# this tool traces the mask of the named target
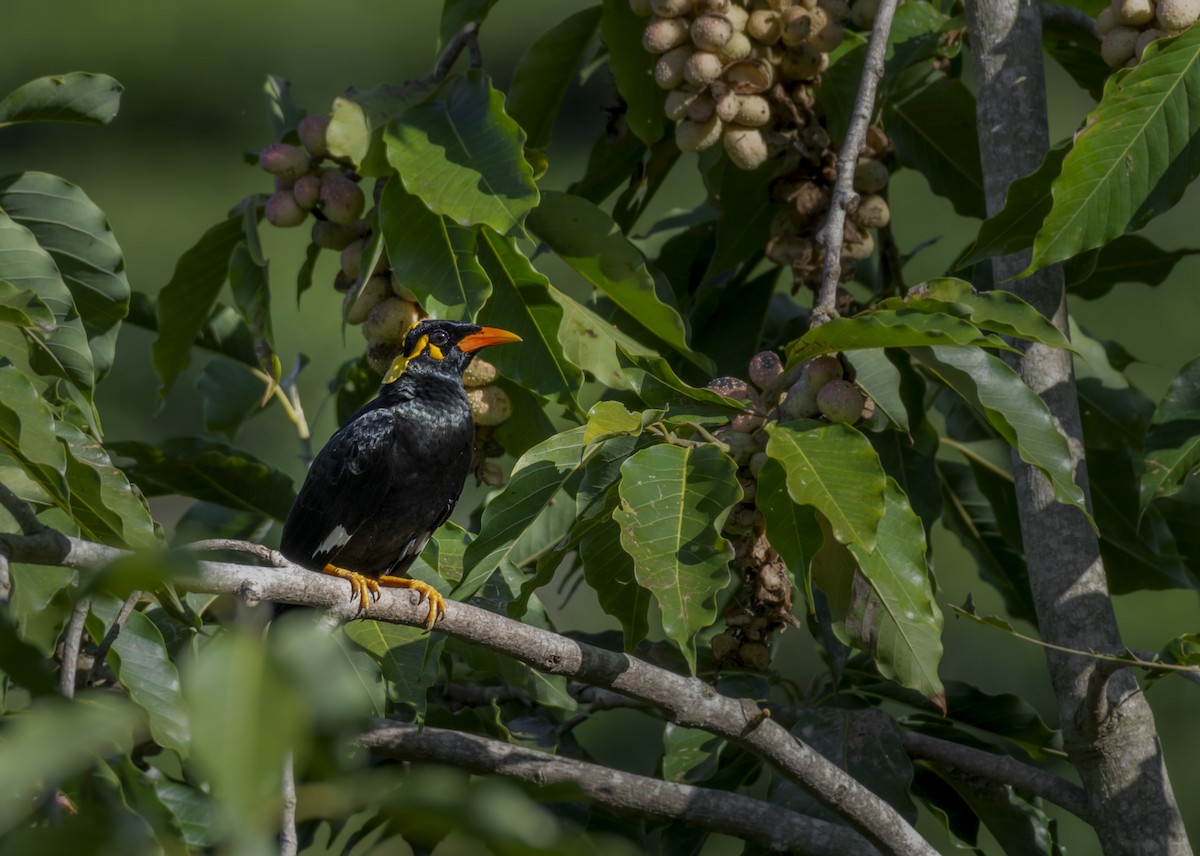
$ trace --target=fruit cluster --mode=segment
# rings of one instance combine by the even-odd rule
[[[826,218],[835,179],[837,151],[814,95],[815,79],[828,66],[829,54],[843,39],[845,26],[870,27],[879,0],[803,0],[629,0],[635,13],[653,17],[644,31],[643,46],[658,57],[654,76],[659,86],[669,91],[664,110],[676,123],[676,143],[682,151],[701,151],[721,141],[731,162],[742,169],[755,169],[772,159],[778,160],[772,200],[780,207],[766,252],[774,262],[793,271],[794,288],[819,286],[824,254],[815,237]],[[870,231],[887,225],[891,214],[882,194],[890,174],[882,159],[891,151],[886,136],[875,127],[856,166],[855,190],[862,195],[847,224],[842,253],[843,278],[853,278],[856,262],[870,257],[876,245]]]
[[[1182,32],[1192,26],[1200,17],[1200,0],[1115,0],[1097,16],[1097,30],[1101,38],[1101,56],[1108,65],[1115,68],[1134,66],[1139,62],[1146,47],[1152,41]]]
[[[743,499],[729,514],[723,531],[734,543],[733,565],[742,573],[743,591],[724,611],[725,630],[711,639],[715,660],[762,672],[770,666],[770,636],[790,625],[799,625],[792,613],[791,582],[786,565],[765,537],[763,515],[756,505],[758,476],[768,461],[765,450],[768,438],[764,428],[770,419],[785,421],[804,418],[820,418],[832,422],[854,423],[870,415],[874,404],[846,377],[841,361],[833,355],[818,356],[802,366],[798,379],[785,390],[778,390],[783,369],[779,356],[767,350],[754,356],[749,365],[750,383],[734,377],[717,378],[708,385],[708,389],[750,404],[746,411],[735,416],[728,425],[713,431],[714,437],[727,445],[738,466],[737,476],[743,491]]]
[[[265,209],[266,220],[277,227],[298,227],[313,215],[312,243],[321,248],[340,252],[340,267],[332,285],[345,296],[343,308],[347,324],[360,326],[367,343],[367,360],[372,369],[383,376],[401,351],[408,330],[427,316],[415,295],[401,283],[390,268],[386,253],[382,253],[369,272],[363,269],[371,245],[372,225],[377,222],[377,210],[366,211],[366,197],[358,183],[361,179],[351,167],[331,157],[326,141],[329,116],[310,113],[299,122],[296,131],[302,146],[282,142],[269,145],[259,153],[259,167],[275,177],[275,192],[268,198]],[[513,404],[503,389],[496,385],[496,368],[477,357],[464,376],[476,432],[475,474],[478,480],[495,486],[504,480],[500,468],[486,458],[503,456],[504,450],[492,437],[495,427],[510,417]],[[377,183],[374,201],[383,187]]]

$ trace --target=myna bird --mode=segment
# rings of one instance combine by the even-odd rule
[[[299,566],[347,579],[365,615],[370,597],[378,600],[380,585],[416,589],[430,600],[427,628],[445,612],[444,598],[429,584],[402,576],[421,552],[431,534],[449,518],[459,498],[472,461],[474,428],[461,376],[478,350],[489,345],[521,341],[514,333],[465,322],[426,319],[408,331],[402,352],[393,362],[378,396],[355,413],[332,437],[316,457],[284,525],[280,549],[284,556]]]

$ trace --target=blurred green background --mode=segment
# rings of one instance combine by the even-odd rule
[[[262,91],[268,73],[289,79],[299,104],[322,112],[345,87],[402,81],[428,73],[435,57],[441,3],[434,0],[323,2],[171,2],[136,0],[105,4],[72,0],[8,0],[0,12],[4,93],[35,77],[77,70],[110,73],[126,86],[119,117],[110,127],[42,126],[7,128],[0,135],[0,176],[29,169],[56,173],[79,185],[106,211],[125,254],[133,289],[154,295],[169,279],[177,258],[246,193],[270,190],[269,177],[244,162],[243,155],[272,141]],[[361,352],[363,343],[357,329],[338,330],[341,297],[330,288],[337,260],[327,252],[318,266],[314,288],[297,307],[295,281],[308,229],[276,230],[264,226],[265,247],[271,259],[275,335],[286,371],[299,351],[312,359],[299,386],[317,445],[335,429],[325,383],[342,361]],[[1200,306],[1193,283],[1200,261],[1186,258],[1160,288],[1125,284],[1097,302],[1076,301],[1071,308],[1093,336],[1121,341],[1140,361],[1129,369],[1130,377],[1156,401],[1177,369],[1200,350],[1196,327]],[[125,326],[115,368],[98,393],[108,439],[155,439],[203,431],[195,379],[203,358],[180,380],[161,409],[149,351],[152,334]],[[969,680],[987,691],[1021,694],[1052,724],[1057,719],[1040,649],[948,616],[943,678]],[[977,223],[956,217],[948,203],[930,194],[922,176],[901,170],[891,184],[893,223],[903,251],[935,239],[906,269],[910,283],[940,274],[973,236]],[[1168,679],[1150,690],[1174,784],[1194,839],[1200,836],[1200,743],[1195,738],[1196,686]],[[592,0],[503,0],[493,11],[480,37],[486,66],[501,89],[522,51],[545,29]],[[1116,603],[1127,645],[1154,650],[1175,634],[1198,630],[1196,593],[1175,591],[1122,596]],[[566,187],[604,123],[605,84],[595,80],[567,97],[550,152],[546,186]],[[661,744],[657,722],[637,712],[612,712],[581,726],[579,738],[601,758],[625,769],[651,773]],[[943,610],[973,594],[981,613],[1001,613],[1002,602],[976,578],[972,563],[950,534],[935,531],[934,556]],[[302,472],[291,427],[274,407],[247,423],[236,443],[298,478]],[[1052,139],[1064,139],[1080,125],[1092,101],[1054,66],[1049,69]],[[1200,245],[1196,229],[1198,200],[1194,192],[1146,232],[1166,249]],[[804,688],[822,672],[811,641],[802,633],[785,634],[775,665]],[[545,593],[564,630],[597,630],[611,626],[584,589],[567,603],[556,588]],[[704,196],[688,155],[641,226],[668,210],[694,207]],[[1061,825],[1070,853],[1095,853],[1095,839],[1067,815]],[[944,850],[951,845],[927,816],[921,827]],[[168,521],[180,510],[167,503],[155,508]]]

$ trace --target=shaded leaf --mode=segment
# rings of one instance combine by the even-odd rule
[[[109,75],[80,72],[72,72],[62,75],[40,77],[19,87],[0,100],[0,126],[25,122],[73,122],[89,124],[108,124],[117,114],[123,86]]]
[[[281,373],[280,363],[275,351],[270,311],[270,287],[267,261],[261,257],[261,253],[253,251],[245,241],[235,247],[231,257],[228,272],[231,290],[237,307],[253,334],[259,366],[267,376],[277,382]],[[246,225],[256,228],[252,223]]]
[[[1043,21],[1042,36],[1043,48],[1048,55],[1054,58],[1079,86],[1083,88],[1094,99],[1099,101],[1102,96],[1105,82],[1112,72],[1112,68],[1101,57],[1099,40],[1082,29],[1065,22]],[[1089,14],[1096,14],[1104,8],[1102,3],[1100,8]]]
[[[52,334],[56,326],[54,314],[32,289],[19,289],[7,281],[0,280],[0,322],[27,329],[37,335],[44,337]]]
[[[468,23],[480,23],[485,20],[492,7],[496,4],[497,0],[445,0],[441,17],[439,33],[442,47],[449,42]]]
[[[0,207],[14,220],[30,230],[40,246],[49,253],[72,296],[89,341],[97,382],[111,369],[121,319],[127,314],[130,295],[123,254],[103,213],[80,188],[56,176],[32,171],[0,180]]]
[[[853,428],[843,424],[820,425],[814,422],[800,421],[788,423],[770,423],[767,427],[768,436],[767,455],[780,463],[786,474],[788,492],[795,503],[816,507],[830,522],[835,536],[842,544],[855,543],[868,550],[875,550],[877,529],[884,515],[887,481],[877,455],[864,436]]]
[[[608,322],[588,307],[551,285],[549,289],[550,298],[562,308],[562,317],[558,337],[564,358],[573,366],[589,373],[598,381],[611,389],[622,390],[635,390],[637,385],[624,369],[619,353],[649,353],[649,349]]]
[[[665,781],[686,784],[694,784],[707,781],[717,772],[720,761],[721,751],[726,745],[723,739],[701,729],[688,728],[669,722],[665,725],[663,736],[662,776]]]
[[[1122,283],[1141,283],[1151,286],[1161,285],[1170,275],[1180,260],[1200,253],[1197,249],[1163,250],[1144,237],[1137,235],[1121,235],[1098,249],[1069,260],[1063,266],[1067,289],[1074,295],[1088,299],[1103,297],[1116,285]]]
[[[181,437],[154,444],[131,441],[111,443],[107,447],[115,454],[133,459],[133,463],[124,467],[127,474],[150,496],[177,494],[219,504],[232,509],[268,516],[280,521],[285,518],[295,497],[291,478],[245,452],[217,442],[195,437]]]
[[[617,87],[628,106],[626,116],[629,128],[636,137],[648,145],[654,145],[663,135],[666,121],[663,109],[667,93],[655,84],[653,73],[657,58],[642,48],[642,37],[648,20],[635,14],[626,0],[604,0],[601,27],[604,41],[609,51],[609,65],[616,80]]]
[[[427,705],[426,697],[428,690],[437,679],[440,653],[445,643],[445,636],[429,634],[422,629],[369,620],[344,624],[346,636],[369,653],[380,663],[387,686],[388,697],[394,702],[410,708],[420,721],[424,718]]]
[[[770,187],[776,172],[769,163],[752,172],[746,172],[728,163],[720,180],[719,195],[721,215],[717,221],[713,253],[704,277],[706,281],[732,270],[763,249],[771,234],[771,223],[778,209],[771,195]]]
[[[910,349],[913,356],[984,416],[988,422],[1018,454],[1026,462],[1036,467],[1046,475],[1058,500],[1074,506],[1087,515],[1082,489],[1075,482],[1071,455],[1065,439],[1056,427],[1046,405],[1006,363],[981,349],[936,347]]]
[[[812,506],[799,504],[792,499],[787,489],[787,472],[779,461],[770,458],[759,472],[755,504],[763,515],[763,524],[769,544],[780,555],[793,579],[802,592],[811,609],[811,586],[809,563],[822,544],[823,536]]]
[[[389,162],[398,170],[408,192],[420,198],[433,211],[447,216],[460,225],[485,224],[501,234],[515,234],[524,221],[526,213],[538,203],[538,191],[523,153],[524,133],[504,111],[502,95],[492,88],[486,75],[474,69],[446,89],[438,99],[415,106],[389,125],[384,134]]]
[[[871,310],[850,318],[838,318],[808,331],[790,347],[787,363],[791,366],[823,354],[849,350],[889,347],[916,347],[926,345],[969,345],[1011,350],[998,336],[981,331],[972,324],[960,318],[942,313],[928,313],[905,309]]]
[[[901,395],[901,375],[899,369],[891,362],[883,349],[861,349],[846,353],[845,358],[854,369],[854,383],[874,401],[877,408],[883,412],[893,424],[906,433],[910,432],[909,414]]]
[[[1118,71],[1110,77],[1100,104],[1091,112],[1064,160],[1061,175],[1053,182],[1054,205],[1034,240],[1030,272],[1080,254],[1139,227],[1175,205],[1200,170],[1200,142],[1196,142],[1200,119],[1200,33],[1190,29],[1178,36],[1153,42],[1134,69]]]
[[[245,421],[262,411],[274,401],[273,396],[264,406],[263,399],[266,388],[265,380],[246,366],[233,361],[218,357],[208,361],[196,382],[197,389],[200,394],[205,429],[212,432],[222,433],[231,440]]]
[[[331,156],[351,160],[359,174],[368,177],[388,176],[392,171],[388,163],[384,141],[385,127],[396,117],[400,115],[414,102],[425,95],[425,89],[418,92],[395,87],[382,86],[371,89],[354,91],[334,99],[326,139]]]
[[[615,618],[622,624],[625,650],[631,650],[646,637],[649,630],[648,613],[651,593],[637,582],[633,559],[621,547],[621,527],[612,519],[603,519],[596,525],[589,528],[580,540],[578,548],[586,581],[596,593],[601,607],[605,613]]]
[[[569,16],[540,35],[518,62],[508,91],[507,112],[528,133],[527,146],[544,150],[550,141],[552,128],[562,103],[578,71],[586,60],[600,23],[601,8],[596,5]]]
[[[256,367],[258,363],[254,348],[253,337],[247,325],[234,309],[223,304],[216,304],[195,339],[194,346],[225,356],[248,367]],[[154,332],[158,331],[157,302],[141,292],[132,292],[129,314],[125,320],[129,324]]]
[[[1141,486],[1141,507],[1143,512],[1153,499],[1176,492],[1183,481],[1200,463],[1200,357],[1186,363],[1171,381],[1166,394],[1155,410],[1145,442],[1145,470]]]
[[[612,515],[621,528],[620,543],[633,560],[637,582],[653,594],[661,609],[664,633],[679,647],[693,672],[696,666],[695,635],[716,621],[715,595],[728,585],[732,547],[719,533],[726,515],[742,494],[733,460],[711,444],[689,447],[661,444],[636,452],[622,464],[619,488],[622,505]]]
[[[397,281],[413,292],[421,304],[433,317],[458,320],[473,320],[491,293],[491,284],[475,257],[476,233],[447,222],[444,217],[431,211],[419,198],[409,193],[394,175],[388,180],[379,203],[379,223],[387,248],[387,255]]]

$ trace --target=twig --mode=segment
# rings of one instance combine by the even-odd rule
[[[73,698],[75,693],[79,656],[82,643],[82,636],[85,631],[85,623],[90,607],[90,598],[84,596],[76,603],[70,620],[64,634],[59,686],[61,694],[67,698]]]
[[[282,803],[280,829],[280,856],[296,856],[298,849],[298,840],[296,824],[296,816],[297,798],[294,771],[294,755],[290,749],[285,755],[282,773]]]
[[[480,775],[498,774],[543,787],[565,783],[575,785],[588,800],[619,814],[659,821],[677,821],[705,830],[735,836],[772,850],[814,856],[865,856],[879,852],[858,835],[844,827],[799,814],[741,794],[673,783],[513,745],[482,736],[376,719],[374,728],[358,738],[360,744],[378,753],[399,760],[448,764]]]
[[[1039,4],[1043,22],[1063,24],[1075,28],[1094,40],[1099,41],[1099,36],[1096,20],[1085,12],[1077,8],[1049,0],[1044,0]]]
[[[480,68],[482,64],[482,57],[478,42],[479,23],[469,22],[463,26],[447,44],[443,50],[434,71],[429,75],[397,85],[389,85],[385,87],[389,95],[401,98],[410,98],[436,86],[445,80],[464,49],[468,50],[471,68]]]
[[[1089,823],[1086,796],[1081,787],[1054,774],[1021,762],[1011,756],[984,751],[973,747],[904,729],[901,736],[905,750],[913,759],[922,759],[953,768],[1002,784],[1006,784],[1059,806]]]
[[[142,596],[142,592],[135,590],[127,597],[113,623],[106,633],[98,647],[93,660],[93,664],[88,677],[88,684],[93,683],[97,678],[100,671],[103,667],[108,653],[114,643],[118,637],[124,624]]]
[[[221,551],[245,553],[256,557],[273,567],[291,567],[290,563],[277,551],[260,544],[243,540],[222,538],[213,538],[198,541],[185,545],[186,549],[197,552],[217,552]]]
[[[301,457],[306,469],[311,466],[314,456],[311,438],[311,431],[307,422],[300,398],[297,383],[298,376],[305,363],[299,357],[295,361],[291,372],[280,381],[280,388],[291,405],[292,420],[297,432],[301,447]]]
[[[886,854],[904,856],[936,856],[936,851],[887,803],[771,719],[751,717],[738,699],[724,696],[703,681],[674,674],[629,655],[595,647],[452,600],[436,630],[518,660],[542,672],[561,675],[615,691],[655,706],[678,725],[707,730],[761,757],[840,816]],[[291,566],[288,570],[218,562],[198,562],[192,575],[178,579],[178,584],[193,591],[237,595],[250,606],[266,600],[318,607],[345,621],[357,616],[357,604],[349,603],[344,581]],[[49,537],[0,536],[0,543],[8,543],[15,561],[83,568],[95,568],[123,554],[121,550],[52,532]],[[371,619],[422,627],[429,609],[417,591],[386,589],[370,607]]]
[[[841,252],[846,215],[852,200],[856,198],[853,181],[857,159],[864,146],[867,129],[873,113],[877,87],[883,76],[888,37],[898,0],[880,0],[867,48],[863,71],[848,128],[837,157],[837,174],[826,222],[819,234],[825,255],[821,286],[813,308],[810,324],[814,328],[836,317],[835,303],[841,274]]]
[[[46,528],[37,518],[31,507],[5,485],[0,484],[0,505],[12,516],[23,533],[27,535],[35,534],[42,531]]]

